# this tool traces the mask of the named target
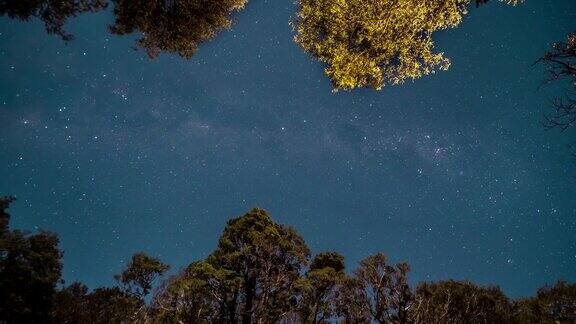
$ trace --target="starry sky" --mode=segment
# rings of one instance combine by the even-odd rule
[[[516,8],[493,1],[480,9],[472,8],[459,28],[435,33],[436,47],[452,60],[452,69],[400,86],[333,93],[321,63],[314,61],[292,41],[293,31],[288,22],[297,8],[291,1],[255,0],[234,17],[235,26],[203,45],[190,61],[166,53],[151,61],[143,51],[132,48],[137,37],[108,35],[106,27],[114,21],[111,11],[72,18],[65,28],[76,36],[69,44],[46,34],[40,21],[21,22],[1,17],[0,25],[0,195],[14,194],[20,199],[12,206],[13,228],[53,230],[59,234],[64,252],[64,280],[81,280],[91,287],[111,284],[132,253],[143,250],[172,265],[174,271],[212,252],[226,221],[256,206],[267,209],[277,221],[296,227],[313,251],[335,250],[344,254],[351,269],[359,259],[382,250],[393,260],[411,263],[411,282],[451,278],[498,285],[512,297],[532,294],[539,286],[560,279],[576,281],[576,167],[569,146],[573,137],[541,126],[551,99],[563,91],[560,85],[543,86],[544,69],[532,64],[554,43],[576,28],[576,0],[530,0]]]

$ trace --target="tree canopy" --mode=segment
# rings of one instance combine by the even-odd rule
[[[446,281],[421,283],[414,289],[408,283],[409,265],[404,263],[391,264],[383,253],[376,253],[360,261],[355,270],[347,272],[343,256],[336,252],[320,252],[310,260],[310,252],[302,237],[293,228],[275,223],[266,211],[256,208],[228,222],[214,251],[204,259],[194,261],[184,269],[164,280],[160,280],[168,269],[168,265],[142,252],[135,253],[128,264],[116,277],[119,285],[91,290],[80,282],[57,286],[61,281],[62,256],[56,234],[45,232],[31,234],[9,229],[7,209],[15,198],[0,198],[0,217],[6,225],[0,236],[0,322],[15,323],[310,323],[318,324],[332,322],[405,324],[442,323],[569,323],[576,321],[576,285],[559,281],[555,285],[542,287],[535,296],[511,301],[498,287],[482,287],[467,281]],[[154,290],[151,300],[145,297]]]
[[[385,0],[374,1],[368,0],[300,0],[298,13],[294,23],[296,31],[295,41],[307,52],[326,65],[325,71],[332,81],[335,90],[349,90],[360,87],[370,87],[379,89],[388,84],[394,85],[403,83],[409,79],[413,80],[440,70],[447,70],[451,61],[441,52],[434,52],[433,32],[458,26],[466,12],[471,0],[435,0],[429,1],[409,0],[405,1]],[[504,0],[508,3],[516,4],[519,0]],[[487,2],[480,0],[477,4]]]
[[[513,320],[511,305],[508,299],[501,291],[498,287],[481,287],[466,281],[456,281],[451,280],[434,283],[422,283],[416,288],[414,302],[410,314],[410,321],[416,324],[423,323],[463,323],[467,322],[476,323],[511,323]]]
[[[128,34],[138,31],[143,36],[137,41],[137,45],[145,50],[152,59],[162,52],[175,53],[185,58],[190,58],[196,51],[199,44],[213,38],[218,32],[231,26],[231,13],[243,8],[248,0],[186,0],[182,1],[168,0],[113,0],[114,4],[115,23],[109,28],[112,33],[120,35]]]

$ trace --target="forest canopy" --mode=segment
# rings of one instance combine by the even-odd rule
[[[362,0],[300,0],[298,13],[294,24],[296,32],[295,41],[307,52],[320,61],[326,64],[325,72],[331,79],[335,90],[349,90],[360,87],[371,87],[379,90],[384,86],[401,84],[410,79],[414,80],[439,70],[448,70],[451,61],[441,52],[434,52],[433,32],[458,26],[467,12],[471,0],[435,0],[429,1],[409,0],[405,1],[383,0],[378,1]],[[503,0],[512,5],[518,4],[519,0]],[[488,2],[483,0],[477,0],[476,5]]]
[[[317,253],[313,257],[303,238],[291,227],[276,223],[265,210],[256,208],[241,216],[228,221],[214,251],[204,259],[192,261],[187,267],[165,279],[169,267],[160,260],[141,252],[136,253],[116,277],[117,285],[92,289],[77,281],[65,286],[61,277],[62,255],[57,234],[42,231],[32,234],[10,229],[11,216],[7,210],[15,200],[11,197],[0,198],[0,319],[2,323],[276,323],[328,323],[336,321],[348,323],[405,323],[410,324],[445,323],[543,323],[572,322],[576,321],[576,285],[560,281],[554,285],[542,287],[535,296],[514,300],[510,299],[496,286],[480,286],[470,282],[450,280],[420,283],[413,288],[409,283],[410,266],[405,262],[393,263],[381,252],[360,260],[354,270],[347,271],[344,256],[334,251]]]

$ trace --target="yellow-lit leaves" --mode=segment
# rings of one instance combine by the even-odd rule
[[[439,70],[447,70],[451,62],[441,53],[435,53],[432,35],[435,31],[459,26],[471,0],[300,0],[300,5],[295,24],[296,33],[295,40],[302,48],[327,65],[325,72],[331,79],[335,90],[349,90],[359,87],[370,87],[379,89],[388,84],[400,84],[409,79],[416,79]],[[519,0],[503,0],[515,4]]]

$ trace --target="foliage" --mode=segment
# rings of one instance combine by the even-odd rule
[[[275,322],[290,310],[289,304],[294,282],[298,279],[301,268],[308,262],[309,250],[302,238],[294,229],[277,224],[272,221],[266,211],[255,208],[243,216],[229,221],[219,241],[217,248],[207,261],[218,267],[232,272],[237,280],[241,282],[240,289],[231,292],[234,299],[231,303],[230,311],[237,309],[243,323],[250,323],[255,318],[259,318],[267,322]]]
[[[418,286],[415,293],[414,303],[410,311],[410,321],[416,324],[423,323],[510,323],[512,320],[511,313],[512,315],[511,306],[506,296],[502,293],[498,287],[492,287],[484,288],[465,281],[442,281],[435,283],[423,283]]]
[[[263,209],[254,209],[243,216],[230,220],[220,238],[216,250],[203,260],[196,261],[158,286],[149,304],[145,298],[153,289],[156,280],[169,269],[158,259],[140,252],[133,255],[131,261],[117,278],[119,286],[97,288],[92,291],[78,282],[56,289],[56,285],[61,279],[61,252],[58,248],[58,236],[43,231],[33,235],[9,229],[7,209],[14,198],[0,198],[0,218],[6,222],[0,237],[0,322],[15,323],[247,323],[327,323],[339,320],[348,323],[567,323],[576,320],[576,285],[563,282],[541,288],[536,296],[511,302],[497,287],[481,287],[465,281],[444,281],[420,284],[414,291],[408,284],[409,266],[405,263],[390,265],[384,254],[378,253],[361,260],[351,275],[347,275],[343,256],[335,252],[326,252],[315,255],[308,268],[309,248],[294,229],[275,223]]]
[[[124,271],[115,278],[122,283],[126,292],[140,299],[144,299],[149,293],[151,291],[153,282],[166,271],[169,269],[169,266],[163,263],[157,258],[151,257],[142,252],[140,252],[133,255],[131,261]]]
[[[142,303],[139,299],[123,291],[117,287],[109,288],[99,288],[88,294],[88,288],[81,283],[75,282],[69,286],[65,287],[56,293],[55,298],[55,306],[52,311],[51,316],[52,323],[123,323],[130,322],[141,307]]]
[[[360,261],[359,266],[354,273],[351,284],[347,288],[352,291],[348,292],[356,300],[363,312],[371,315],[373,319],[379,323],[405,323],[407,320],[407,313],[411,306],[413,296],[407,282],[407,275],[409,271],[409,267],[407,263],[400,263],[395,266],[388,265],[385,255],[382,253],[378,253]]]
[[[576,284],[570,284],[559,280],[554,286],[546,286],[539,289],[536,296],[520,300],[514,303],[515,311],[515,315],[519,323],[572,323],[576,322]]]
[[[87,12],[97,12],[107,7],[108,0],[2,0],[0,3],[0,16],[6,15],[11,18],[17,18],[23,20],[29,20],[33,17],[39,18],[44,22],[46,30],[49,34],[56,34],[66,41],[72,40],[73,36],[64,30],[64,26],[68,18],[77,16],[79,14]]]
[[[186,0],[182,1],[166,0],[113,0],[115,4],[114,13],[116,18],[115,22],[110,28],[112,33],[120,35],[128,34],[138,31],[142,33],[142,37],[137,41],[137,45],[145,49],[150,57],[154,58],[161,52],[176,53],[185,58],[190,58],[196,51],[199,44],[215,37],[218,32],[231,26],[231,16],[232,12],[242,9],[248,0]]]
[[[155,317],[164,322],[178,322],[195,323],[225,321],[235,316],[235,312],[227,311],[231,308],[230,301],[235,300],[229,293],[240,289],[240,283],[230,271],[217,268],[205,261],[198,261],[192,263],[184,272],[171,278],[160,288],[153,301],[153,308],[156,313]]]
[[[339,286],[345,278],[345,272],[344,257],[335,252],[325,252],[317,255],[313,259],[309,269],[304,276],[295,282],[295,292],[296,308],[302,321],[306,323],[323,323],[336,315],[336,306],[334,302],[334,297]]]
[[[295,41],[307,52],[326,64],[325,72],[331,79],[335,90],[349,90],[360,87],[371,87],[379,90],[387,84],[402,84],[408,79],[416,79],[439,70],[449,69],[450,61],[441,53],[435,53],[432,34],[437,31],[458,26],[466,13],[470,0],[433,0],[429,1],[411,0],[402,1],[388,0],[375,1],[367,0],[300,0],[298,13],[294,24],[296,31]],[[518,0],[508,0],[507,3],[516,4]]]
[[[57,283],[61,274],[61,260],[62,254],[58,248],[59,239],[56,234],[43,231],[33,235],[15,230],[9,232],[9,223],[10,217],[6,210],[15,199],[11,197],[0,198],[0,218],[2,222],[2,232],[0,232],[0,301],[0,322],[39,322],[48,317],[53,304],[53,297]]]

